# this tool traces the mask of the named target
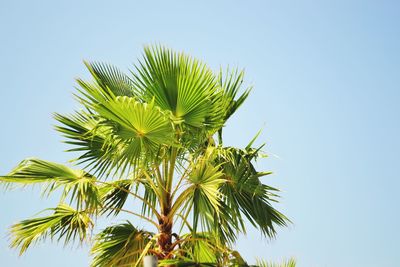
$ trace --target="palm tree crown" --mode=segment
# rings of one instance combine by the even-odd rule
[[[262,183],[260,178],[271,173],[257,171],[253,163],[261,154],[261,147],[253,147],[254,139],[243,149],[223,146],[222,130],[227,121],[249,95],[250,88],[241,91],[243,71],[214,72],[202,62],[183,53],[178,53],[161,46],[151,46],[144,49],[143,58],[128,75],[108,64],[84,62],[93,78],[91,82],[78,79],[77,99],[83,108],[70,115],[54,114],[58,124],[56,128],[79,156],[72,161],[71,167],[35,158],[25,159],[7,175],[0,178],[1,182],[10,188],[20,185],[43,183],[45,193],[50,194],[58,189],[62,192],[60,204],[41,217],[21,221],[11,227],[12,240],[11,247],[18,248],[21,254],[32,244],[47,237],[66,242],[92,240],[93,266],[138,266],[144,255],[152,254],[158,257],[162,266],[184,263],[209,264],[214,266],[245,265],[245,260],[231,248],[240,233],[246,233],[245,221],[249,222],[267,237],[274,237],[277,226],[285,226],[289,219],[272,207],[271,202],[276,201],[278,190]],[[124,212],[129,219],[125,223],[109,226],[92,237],[91,232],[97,218],[114,216]],[[148,222],[149,230],[138,229],[134,224],[136,218]],[[130,207],[129,197],[141,204],[141,208]]]

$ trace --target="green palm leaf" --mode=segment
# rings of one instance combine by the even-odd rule
[[[75,146],[67,151],[74,152],[79,152],[82,154],[75,160],[80,164],[86,164],[85,168],[90,168],[89,171],[101,176],[106,173],[108,174],[117,164],[118,156],[123,147],[113,135],[113,127],[105,124],[105,119],[100,117],[101,116],[88,112],[80,111],[72,115],[66,116],[58,114],[54,115],[55,119],[62,125],[56,125],[56,130],[60,132],[67,139],[65,143]]]
[[[89,154],[85,153],[82,159],[91,163],[100,172],[99,175],[110,173],[111,170],[118,171],[120,174],[135,167],[139,160],[145,160],[154,159],[159,149],[166,145],[172,145],[174,142],[174,130],[173,125],[168,114],[155,106],[153,102],[147,103],[138,102],[135,98],[123,96],[124,97],[115,96],[111,91],[101,88],[98,86],[80,81],[82,97],[81,98],[86,107],[97,115],[67,118],[61,116],[57,116],[58,120],[67,126],[56,128],[69,138],[75,139],[78,134],[84,134],[80,141],[71,143],[81,147],[77,149],[89,150]],[[83,129],[78,126],[83,119],[89,125]],[[92,147],[96,148],[93,152]]]
[[[169,49],[160,46],[156,47],[145,47],[145,52],[143,61],[136,67],[138,74],[133,74],[135,78],[135,83],[142,93],[142,98],[148,101],[154,98],[156,104],[163,109],[171,111],[176,121],[192,127],[220,127],[222,124],[222,114],[212,108],[214,99],[218,96],[216,94],[218,87],[214,74],[205,64],[193,58],[182,53],[178,54]],[[219,125],[206,125],[207,119],[220,117],[220,120],[213,120]]]
[[[282,214],[272,207],[271,202],[276,202],[277,193],[278,189],[262,184],[259,178],[266,175],[270,174],[270,172],[257,172],[254,167],[252,161],[257,157],[259,149],[249,149],[243,150],[232,148],[220,148],[220,153],[217,161],[221,166],[224,177],[227,181],[220,189],[222,193],[225,197],[224,202],[232,215],[236,217],[235,219],[243,226],[243,221],[242,214],[255,226],[259,228],[264,234],[270,237],[274,236],[276,231],[275,228],[276,225],[283,226],[287,225],[288,219]]]
[[[7,183],[9,185],[13,184],[26,185],[31,184],[44,183],[45,187],[45,192],[50,193],[62,187],[63,192],[61,200],[62,201],[69,195],[71,202],[76,202],[78,209],[83,207],[96,209],[100,203],[100,198],[95,177],[81,170],[75,170],[60,164],[38,159],[32,158],[23,161],[6,176],[0,177],[0,181]]]
[[[251,87],[247,88],[242,94],[238,96],[238,94],[241,89],[243,82],[244,72],[243,70],[239,72],[237,69],[230,71],[228,68],[225,75],[222,70],[220,70],[218,78],[219,85],[222,89],[223,93],[222,94],[222,101],[225,111],[224,120],[224,124],[232,116],[243,103],[247,98],[251,90]],[[222,145],[222,128],[218,129],[219,144]]]
[[[198,232],[196,233],[186,234],[181,237],[179,244],[179,249],[174,251],[175,256],[175,260],[164,260],[160,261],[159,266],[165,266],[173,265],[180,266],[244,266],[242,267],[248,266],[239,253],[231,249],[218,241],[218,237],[212,233],[206,232]]]
[[[198,233],[194,234],[189,234],[182,237],[182,240],[184,240],[181,245],[181,252],[183,252],[186,261],[190,261],[198,263],[210,263],[214,264],[217,263],[220,253],[215,241],[215,238],[206,233]]]
[[[119,156],[117,166],[123,170],[127,167],[133,166],[137,164],[138,160],[143,159],[146,161],[150,159],[155,160],[155,156],[161,148],[163,146],[173,145],[174,139],[174,130],[167,114],[164,113],[152,103],[140,103],[133,98],[125,97],[118,97],[96,107],[96,111],[105,118],[110,121],[106,122],[113,126],[114,134],[123,149]]]
[[[211,165],[209,161],[204,158],[200,158],[198,161],[193,163],[192,169],[187,179],[188,186],[177,199],[172,209],[171,213],[175,213],[178,209],[182,209],[182,214],[192,211],[193,223],[193,231],[197,232],[197,227],[200,223],[201,228],[207,231],[212,231],[215,229],[218,222],[215,217],[225,213],[221,212],[220,213],[221,197],[219,190],[220,185],[226,181],[222,177],[223,173],[219,171],[219,167]]]
[[[228,69],[225,76],[221,69],[218,77],[219,85],[223,90],[224,94],[224,100],[229,103],[226,104],[227,108],[224,120],[228,120],[229,117],[233,115],[236,110],[240,107],[247,98],[251,90],[251,87],[245,89],[243,93],[238,96],[238,94],[241,89],[243,82],[244,75],[244,71],[239,71],[235,69],[231,71]]]
[[[96,236],[94,245],[91,252],[94,256],[91,266],[99,267],[128,266],[135,266],[141,258],[142,253],[146,253],[150,249],[152,234],[148,232],[138,230],[129,222],[126,223],[112,226],[105,229]]]
[[[106,90],[108,89],[112,91],[114,95],[119,96],[125,96],[134,97],[138,93],[131,78],[129,77],[114,66],[108,64],[102,63],[94,63],[84,62],[86,66],[92,75],[95,79],[99,86]]]
[[[53,209],[54,213],[48,216],[24,220],[16,224],[11,227],[11,237],[12,235],[11,247],[20,249],[20,254],[23,254],[31,244],[36,242],[49,236],[53,238],[58,235],[58,240],[63,239],[65,243],[67,243],[78,238],[82,243],[87,237],[89,229],[94,225],[88,214],[84,211],[78,211],[64,204],[60,204],[59,206]]]
[[[280,263],[274,262],[270,262],[263,260],[257,260],[256,266],[261,267],[295,267],[296,265],[296,261],[294,258],[290,258],[290,259],[284,261]]]
[[[103,204],[103,213],[118,215],[123,207],[125,203],[134,184],[134,180],[130,180],[124,179],[126,180],[120,180],[110,183],[103,185],[100,190],[101,192]]]

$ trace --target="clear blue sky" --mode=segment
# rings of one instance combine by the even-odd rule
[[[339,0],[329,1],[196,1],[123,1],[74,1],[4,1],[0,2],[0,66],[1,90],[0,173],[5,174],[21,160],[31,156],[61,162],[67,161],[71,155],[62,152],[66,147],[52,127],[52,112],[70,112],[77,106],[72,97],[75,77],[89,77],[82,63],[83,59],[106,61],[125,69],[131,66],[140,55],[144,44],[159,43],[187,52],[209,63],[212,68],[229,65],[246,68],[248,82],[256,87],[247,102],[231,121],[225,132],[229,144],[243,146],[260,128],[264,129],[260,139],[267,142],[267,151],[271,156],[259,164],[259,168],[276,172],[263,181],[283,189],[281,204],[277,205],[295,222],[291,227],[280,230],[276,240],[264,240],[253,230],[239,240],[238,247],[251,263],[257,256],[273,260],[295,255],[301,267],[377,267],[399,267],[400,213],[399,175],[400,127],[400,3],[396,1]],[[7,226],[57,203],[57,199],[40,199],[37,190],[24,190],[0,194],[0,266],[87,266],[89,261],[87,248],[67,248],[48,242],[32,248],[21,258],[8,248]]]

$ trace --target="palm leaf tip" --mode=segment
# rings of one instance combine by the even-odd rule
[[[231,70],[227,69],[226,74],[221,70],[220,71],[218,81],[219,79],[219,84],[223,90],[223,94],[226,107],[226,112],[224,120],[228,120],[238,109],[248,97],[252,89],[252,87],[245,88],[242,94],[238,95],[242,88],[243,81],[244,77],[244,70],[239,71],[236,69]]]
[[[133,97],[138,94],[135,86],[131,78],[114,66],[108,64],[102,63],[84,61],[85,65],[95,80],[100,87],[106,90],[110,90],[114,95],[119,96],[126,96]]]

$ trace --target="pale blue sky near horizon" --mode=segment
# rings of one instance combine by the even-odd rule
[[[294,256],[300,267],[395,267],[400,265],[399,245],[400,235],[399,192],[400,184],[398,171],[400,144],[400,1],[305,1],[145,1],[17,1],[0,0],[0,60],[2,130],[0,134],[0,174],[5,174],[24,158],[33,156],[58,162],[66,162],[72,156],[62,151],[68,147],[61,143],[62,139],[53,128],[52,112],[69,113],[78,107],[72,96],[76,77],[89,77],[82,63],[83,59],[109,62],[126,71],[141,56],[143,45],[159,43],[202,59],[215,69],[229,65],[246,69],[246,82],[255,86],[248,100],[230,121],[224,133],[227,144],[243,146],[262,128],[259,142],[267,142],[266,151],[271,156],[257,164],[261,170],[273,170],[275,175],[265,177],[264,182],[282,189],[281,203],[276,205],[294,222],[292,226],[279,229],[276,240],[264,240],[255,229],[250,229],[247,236],[239,239],[237,247],[251,264],[258,258],[277,260]],[[40,199],[37,190],[24,189],[0,194],[0,266],[87,266],[90,261],[87,247],[67,247],[51,242],[41,243],[29,249],[25,256],[19,257],[17,252],[8,248],[7,228],[12,224],[57,203],[56,198]]]

